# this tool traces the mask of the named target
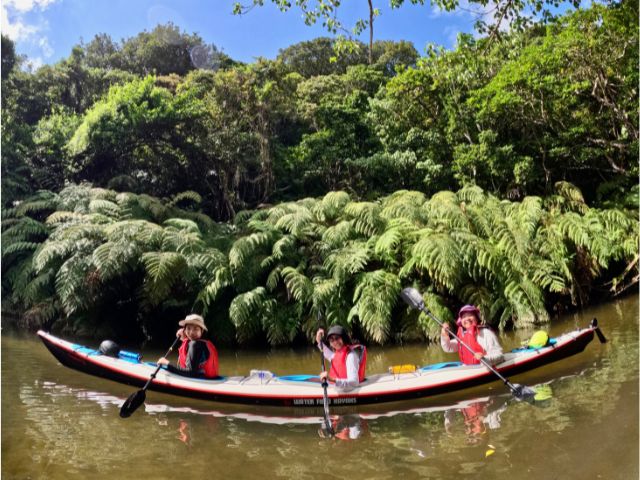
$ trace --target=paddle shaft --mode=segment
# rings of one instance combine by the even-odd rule
[[[326,377],[322,381],[323,393],[323,397],[324,417],[326,429],[333,435],[333,431],[329,417],[329,413],[328,388],[328,381]],[[326,372],[325,360],[324,353],[321,342],[317,345],[320,347],[321,359],[322,372]]]
[[[505,385],[511,389],[511,390],[516,396],[520,396],[521,392],[522,391],[517,388],[505,377],[501,374],[487,362],[483,357],[478,360],[506,384]],[[444,323],[437,318],[423,305],[418,305],[418,309],[419,308],[439,325],[444,328]],[[459,344],[466,348],[467,350],[473,354],[477,353],[449,329],[448,332],[457,340]]]
[[[151,375],[149,379],[146,383],[142,389],[142,391],[144,391],[148,388],[151,383],[155,378],[160,369],[161,369],[162,365],[158,365],[154,372]],[[181,339],[181,338],[177,336],[172,344],[169,348],[168,350],[163,357],[167,358],[170,354]]]

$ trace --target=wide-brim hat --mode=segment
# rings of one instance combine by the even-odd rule
[[[464,305],[459,311],[457,320],[456,322],[458,326],[461,326],[462,322],[461,321],[463,314],[468,313],[474,314],[478,323],[480,323],[480,310],[474,305]]]
[[[179,321],[179,326],[184,327],[187,325],[194,325],[200,327],[204,332],[208,330],[204,322],[203,317],[197,314],[191,314],[186,316],[183,320]]]
[[[351,340],[346,330],[346,329],[339,325],[333,325],[328,331],[326,336],[327,342],[329,338],[329,337],[333,335],[337,335],[341,337],[342,337],[344,343],[347,345],[351,344]]]

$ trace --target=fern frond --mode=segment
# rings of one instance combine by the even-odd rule
[[[161,223],[166,227],[171,227],[176,230],[190,233],[201,234],[201,232],[196,222],[188,219],[182,218],[170,218]]]
[[[469,221],[462,208],[455,193],[447,191],[441,191],[432,196],[430,200],[425,205],[425,209],[429,218],[429,224],[435,227],[439,226],[449,230],[469,230]]]
[[[201,233],[188,230],[177,230],[169,227],[164,229],[162,237],[161,249],[167,251],[176,251],[185,255],[199,253],[205,248],[205,244],[201,237]]]
[[[92,257],[93,263],[97,269],[102,280],[106,281],[125,274],[135,268],[139,259],[141,252],[136,243],[124,240],[120,240],[115,242],[106,242],[96,248],[93,252]]]
[[[55,262],[61,262],[67,258],[73,250],[74,244],[73,240],[67,239],[66,240],[54,241],[50,240],[41,245],[39,249],[34,253],[33,262],[34,268],[36,273],[40,273],[48,266]]]
[[[295,210],[280,217],[275,224],[276,228],[283,230],[297,237],[301,236],[304,229],[314,221],[313,215],[309,209],[296,206]]]
[[[281,277],[282,266],[281,268],[280,266],[273,269],[269,274],[265,283],[268,291],[273,292],[277,287]]]
[[[353,202],[346,205],[345,210],[345,214],[354,219],[353,227],[357,233],[368,237],[382,232],[386,223],[381,216],[381,208],[378,203],[368,202]]]
[[[327,228],[322,235],[322,241],[326,243],[331,248],[336,248],[356,238],[357,234],[356,230],[354,228],[354,224],[353,220],[343,220]]]
[[[91,268],[89,257],[80,252],[73,255],[66,260],[64,262],[57,271],[55,277],[55,286],[57,295],[66,314],[70,315],[79,310],[84,310],[88,308],[89,304],[88,290],[86,284],[87,275]]]
[[[40,245],[40,243],[30,242],[15,242],[8,244],[3,242],[2,247],[2,262],[5,263],[9,255],[17,253],[22,254],[26,253],[29,254],[35,251]]]
[[[370,259],[371,253],[366,242],[350,242],[341,249],[333,251],[324,261],[324,267],[339,283],[343,283],[347,281],[349,277],[363,271]]]
[[[102,199],[95,199],[90,201],[89,206],[89,212],[102,214],[108,217],[116,219],[118,218],[120,211],[119,205],[114,202],[108,200]]]
[[[199,293],[197,299],[199,301],[204,305],[203,314],[204,316],[212,303],[215,302],[218,296],[222,290],[232,285],[233,281],[230,269],[224,266],[218,266],[213,273],[213,280],[204,287]]]
[[[487,196],[482,188],[476,185],[472,184],[467,184],[455,193],[457,198],[460,202],[464,202],[471,205],[480,205],[484,204],[487,200]]]
[[[322,199],[313,209],[313,213],[318,220],[322,222],[330,222],[332,221],[341,215],[344,208],[351,200],[349,194],[343,191],[330,191]]]
[[[178,253],[172,252],[147,252],[142,255],[142,262],[145,268],[146,274],[144,282],[144,289],[146,294],[152,305],[156,304],[168,295],[173,285],[181,278],[185,275],[187,268],[187,263],[184,256]]]
[[[35,238],[45,238],[49,233],[49,227],[43,223],[29,217],[22,217],[18,219],[13,219],[10,225],[4,222],[3,221],[2,236],[2,243],[13,240],[35,240]]]
[[[250,291],[236,296],[231,303],[229,309],[229,315],[232,322],[236,328],[238,340],[244,342],[252,338],[261,331],[264,319],[272,316],[276,304],[275,300],[270,298],[263,287],[258,287]]]
[[[270,249],[275,235],[271,232],[258,232],[239,239],[234,243],[229,253],[229,265],[233,271],[238,271],[244,268],[246,263],[256,259],[259,254],[263,254]]]
[[[381,344],[387,340],[391,326],[391,313],[397,301],[401,288],[400,281],[396,275],[382,270],[364,273],[360,278],[355,288],[353,301],[354,305],[347,322],[351,323],[352,318],[357,315],[363,328],[369,337],[374,341]]]
[[[423,208],[426,196],[422,192],[402,190],[399,190],[382,200],[382,210],[380,214],[382,218],[386,220],[399,219],[404,219],[412,221],[414,223],[423,223],[426,219]]]
[[[294,268],[290,267],[286,267],[282,269],[282,275],[289,294],[299,303],[306,304],[310,299],[313,289],[313,284],[306,276]]]
[[[202,198],[200,194],[194,191],[184,191],[173,196],[172,200],[168,204],[171,206],[175,206],[183,202],[187,201],[192,203],[195,205],[200,205],[202,202]]]
[[[460,247],[456,241],[449,235],[444,233],[434,233],[422,235],[419,241],[412,247],[411,254],[415,262],[415,265],[422,269],[427,271],[431,279],[453,291],[458,284],[461,272],[463,272],[463,266],[460,261],[462,257]]]

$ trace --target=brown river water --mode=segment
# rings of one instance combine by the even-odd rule
[[[533,403],[516,401],[499,381],[461,394],[331,411],[338,437],[321,437],[322,411],[267,407],[235,406],[194,400],[148,391],[145,403],[128,419],[119,418],[120,405],[137,388],[86,375],[60,365],[35,336],[2,332],[1,479],[192,479],[336,479],[340,478],[379,479],[577,479],[634,480],[639,478],[639,349],[638,295],[555,320],[548,328],[552,336],[586,325],[595,315],[609,342],[601,345],[595,338],[581,354],[509,379],[546,393],[547,398]],[[270,352],[220,351],[221,374],[230,375],[246,374],[252,369],[267,369],[279,374],[314,373],[320,369],[319,353],[311,347],[306,350],[274,350]],[[369,347],[368,373],[376,373],[401,363],[427,364],[456,359],[453,355],[444,353],[436,346]],[[532,331],[501,335],[504,350],[516,348]],[[146,361],[156,360],[163,351],[142,350]],[[78,342],[96,348],[97,344]]]

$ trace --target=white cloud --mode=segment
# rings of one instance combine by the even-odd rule
[[[3,0],[3,8],[9,8],[17,11],[23,13],[28,12],[36,8],[43,10],[47,8],[51,4],[58,0]]]
[[[44,63],[42,57],[49,58],[54,55],[54,51],[45,33],[49,28],[48,21],[40,14],[54,3],[61,0],[2,0],[0,28],[2,33],[12,39],[20,50],[29,50],[29,62],[34,70]]]
[[[26,61],[26,65],[25,66],[27,70],[34,71],[44,65],[44,63],[43,59],[39,57],[34,57],[36,58],[30,58]]]
[[[0,28],[3,34],[15,41],[21,41],[29,38],[37,32],[37,27],[33,25],[29,25],[25,23],[20,19],[13,19],[13,22],[9,18],[9,13],[3,4],[1,14],[1,21]]]
[[[49,58],[53,55],[54,51],[52,47],[50,45],[47,37],[41,37],[38,41],[38,45],[41,49],[45,57]]]

